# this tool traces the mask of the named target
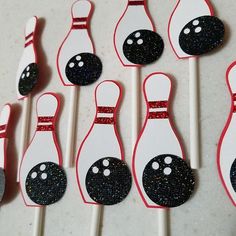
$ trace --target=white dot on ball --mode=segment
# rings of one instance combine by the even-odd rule
[[[84,62],[79,62],[78,65],[80,67],[82,67],[84,64]]]
[[[157,162],[153,162],[152,164],[152,168],[155,170],[159,169],[159,163]]]
[[[164,161],[166,164],[170,164],[172,162],[172,158],[168,156],[168,157],[165,158]]]
[[[194,20],[192,24],[195,26],[197,26],[199,24],[199,20]]]
[[[164,174],[166,175],[170,175],[172,171],[171,168],[167,167],[164,169]]]
[[[141,35],[140,31],[139,33],[138,31],[135,35],[136,38],[139,38]]]
[[[189,34],[190,33],[190,29],[188,28],[187,27],[184,31],[184,34]]]
[[[132,43],[133,45],[133,40],[129,39],[127,40],[127,44],[131,45]]]
[[[47,179],[47,174],[45,173],[44,172],[41,176],[41,177],[43,180]]]
[[[40,170],[43,171],[46,169],[46,165],[44,164],[43,163],[40,167]]]
[[[23,73],[21,78],[23,78],[21,79],[25,78],[25,74]]]
[[[105,177],[106,176],[109,176],[110,174],[110,170],[109,169],[105,169],[103,173]]]
[[[73,68],[75,64],[73,62],[68,65],[70,66],[68,67]]]
[[[35,172],[34,171],[31,175],[31,178],[34,179],[37,177],[37,173]]]
[[[26,76],[29,77],[30,76],[30,72],[27,72]]]
[[[99,170],[97,167],[93,167],[92,170],[93,173],[96,174],[100,171]]]
[[[81,60],[81,56],[77,56],[76,59],[77,61]]]
[[[196,34],[197,33],[201,32],[202,28],[201,27],[197,27],[195,30]]]
[[[143,40],[141,39],[140,39],[136,42],[140,45],[143,44]]]
[[[29,65],[26,70],[29,71],[30,69]]]
[[[103,166],[107,166],[105,167],[109,166],[109,161],[107,160],[103,160]]]

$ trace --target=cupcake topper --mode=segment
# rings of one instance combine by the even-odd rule
[[[10,104],[6,104],[2,109],[0,115],[0,201],[2,200],[5,190],[5,173],[7,158],[7,132],[11,110],[11,106]]]
[[[227,122],[223,131],[221,135],[219,143],[218,142],[217,161],[219,174],[223,185],[228,195],[234,206],[236,206],[236,144],[235,146],[236,140],[236,131],[235,133],[236,127],[236,116],[235,112],[236,112],[235,104],[236,98],[236,62],[233,62],[229,67],[226,74],[226,78],[231,97],[231,108],[229,116]]]
[[[208,0],[179,0],[169,20],[168,33],[171,46],[177,57],[181,59],[185,58],[189,58],[189,90],[190,112],[190,151],[191,167],[195,169],[199,168],[199,149],[198,104],[198,94],[197,90],[198,85],[197,56],[207,53],[218,47],[218,46],[222,44],[224,35],[224,25],[219,19],[213,16],[213,10]]]
[[[99,58],[95,55],[95,51],[93,43],[90,35],[89,28],[90,19],[92,15],[93,6],[91,2],[86,0],[80,0],[75,2],[72,6],[71,12],[72,22],[70,30],[59,49],[57,57],[57,67],[59,75],[63,85],[67,86],[71,86],[71,92],[69,112],[68,130],[66,148],[65,163],[65,167],[71,166],[72,162],[73,153],[74,147],[74,129],[75,125],[77,102],[77,86],[84,86],[89,85],[95,82],[100,76],[102,72],[102,64]]]
[[[29,18],[26,24],[25,31],[25,43],[23,53],[20,60],[17,72],[16,79],[16,86],[17,96],[19,100],[23,100],[22,123],[20,142],[19,151],[18,163],[18,167],[17,182],[19,182],[19,168],[20,162],[26,147],[28,139],[28,124],[29,126],[31,100],[30,95],[32,91],[35,87],[38,81],[39,73],[36,49],[35,45],[36,31],[38,20],[36,16]]]

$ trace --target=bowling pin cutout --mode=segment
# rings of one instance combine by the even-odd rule
[[[168,76],[162,73],[153,73],[146,78],[144,82],[143,89],[147,107],[147,113],[145,122],[136,144],[133,155],[133,161],[132,166],[134,178],[139,192],[146,206],[151,208],[172,207],[176,207],[186,202],[193,192],[195,183],[192,171],[185,162],[185,156],[176,132],[173,127],[171,118],[169,113],[169,109],[171,86],[171,81]]]
[[[82,85],[80,86],[88,85],[96,81],[100,76],[102,72],[102,64],[99,58],[95,55],[95,51],[94,46],[92,42],[89,30],[89,26],[90,20],[92,14],[93,6],[91,2],[87,0],[80,0],[75,2],[72,6],[71,12],[72,16],[72,24],[70,30],[59,49],[57,57],[57,64],[58,72],[62,81],[65,86]]]
[[[5,173],[7,157],[7,132],[11,110],[11,106],[10,104],[6,104],[2,109],[0,115],[0,201],[2,200],[5,190]]]
[[[116,81],[104,81],[98,85],[95,91],[96,107],[96,115],[93,124],[81,145],[78,152],[76,168],[78,184],[79,186],[80,192],[85,203],[93,204],[110,205],[116,204],[122,201],[129,193],[131,186],[131,174],[124,160],[124,153],[120,138],[118,133],[116,124],[117,120],[116,116],[121,97],[121,87]]]
[[[125,66],[139,66],[152,63],[158,59],[161,55],[163,51],[164,47],[164,43],[162,39],[155,31],[154,25],[148,12],[146,0],[142,0],[138,1],[134,0],[128,0],[127,6],[123,14],[117,24],[115,29],[114,36],[114,46],[117,54],[121,62]]]
[[[217,17],[213,16],[214,14],[212,6],[210,4],[209,0],[179,0],[171,16],[169,21],[168,32],[170,42],[173,50],[178,58],[187,58],[204,54],[209,52],[221,45],[223,41],[224,35],[224,25]]]
[[[227,83],[231,97],[231,107],[229,116],[227,122],[223,131],[220,138],[218,145],[217,158],[217,162],[219,174],[223,185],[232,203],[236,206],[236,155],[236,145],[235,147],[236,139],[236,113],[235,115],[236,109],[236,62],[233,62],[229,67],[227,71],[226,76]]]
[[[16,77],[16,87],[17,95],[18,99],[22,99],[28,96],[32,91],[36,85],[38,81],[39,71],[37,62],[37,58],[35,46],[36,28],[38,19],[34,16],[34,17],[30,18],[26,24],[25,31],[25,41],[24,50],[21,58],[19,64]]]
[[[67,179],[64,171],[62,168],[62,160],[61,153],[56,136],[55,127],[57,117],[59,110],[59,99],[58,95],[51,93],[45,93],[40,96],[37,102],[37,115],[38,121],[35,133],[24,155],[20,168],[20,183],[21,191],[24,201],[27,206],[35,206],[33,207],[52,204],[61,199],[66,189],[67,183]]]

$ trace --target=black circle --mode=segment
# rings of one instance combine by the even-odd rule
[[[236,158],[231,166],[230,173],[230,178],[231,184],[235,192],[236,192]]]
[[[117,158],[111,157],[105,157],[107,158],[102,158],[95,162],[89,169],[86,176],[86,185],[87,191],[90,197],[96,202],[103,205],[113,205],[118,203],[124,200],[128,194],[131,188],[132,182],[131,174],[129,169],[125,162]]]
[[[97,80],[98,80],[102,72],[102,63],[100,59],[96,55],[89,53],[80,53],[71,58],[68,62],[65,69],[66,75],[69,81],[74,84],[82,86],[89,85],[93,83]]]
[[[2,168],[0,168],[0,201],[1,201],[4,195],[5,189],[5,182],[6,182],[4,169]]]
[[[177,156],[168,154],[164,154],[155,157],[150,161],[149,161],[144,170],[142,180],[144,189],[149,198],[154,202],[159,205],[165,207],[176,207],[183,204],[188,200],[192,193],[194,189],[195,182],[192,170],[190,168],[183,159]]]
[[[135,64],[145,65],[148,64],[152,63],[158,59],[162,55],[164,47],[164,43],[161,37],[155,32],[148,30],[144,30],[140,29],[140,30],[135,31],[128,36],[125,41],[123,45],[123,51],[126,58],[131,62]]]
[[[38,65],[35,63],[31,63],[25,68],[20,77],[18,85],[18,90],[21,95],[25,96],[29,94],[34,88],[37,83],[39,74]]]
[[[179,42],[180,46],[184,52],[190,55],[199,55],[207,53],[218,47],[218,46],[222,44],[224,37],[224,35],[225,31],[223,22],[221,20],[214,16],[202,16],[192,20],[184,26],[179,36]]]
[[[25,183],[26,191],[30,199],[37,204],[42,205],[49,205],[54,203],[60,200],[64,194],[67,186],[67,180],[66,175],[62,167],[52,162],[42,162],[33,167],[28,174]]]

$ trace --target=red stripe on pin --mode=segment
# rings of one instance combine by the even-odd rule
[[[27,40],[31,37],[33,37],[33,32],[31,33],[25,37],[25,40]]]
[[[72,29],[87,29],[87,25],[74,25],[73,24]]]
[[[37,131],[54,131],[54,126],[52,125],[38,125],[37,127]]]
[[[25,44],[25,48],[34,42],[32,41],[34,40],[31,40]]]
[[[80,17],[76,18],[73,18],[73,22],[82,22],[87,21],[87,17]]]
[[[98,117],[96,118],[94,123],[97,124],[114,124],[115,122],[113,116],[112,118],[104,117]]]
[[[99,106],[101,107],[97,107],[97,112],[100,113],[114,113],[115,108],[113,107],[103,107]]]
[[[6,129],[6,125],[1,125],[0,127],[0,131],[5,130]]]
[[[164,111],[165,112],[149,112],[148,117],[148,119],[165,119],[169,118],[169,116],[168,112]]]
[[[4,132],[5,133],[0,133],[0,138],[6,138],[6,133]]]
[[[128,5],[132,5],[130,6],[135,5],[144,5],[144,1],[130,1],[129,0]]]
[[[48,116],[42,117],[43,116],[39,117],[38,118],[38,122],[41,123],[53,122],[54,121],[54,117],[52,116]]]
[[[150,108],[167,108],[168,102],[169,101],[150,101],[152,102],[148,102]]]

